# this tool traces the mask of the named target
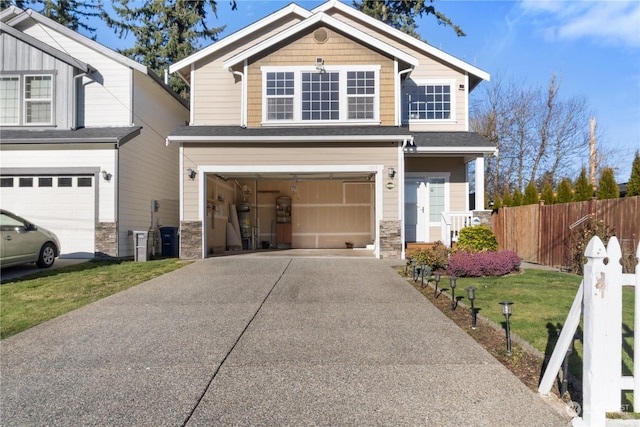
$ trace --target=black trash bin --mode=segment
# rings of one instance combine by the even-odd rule
[[[178,227],[160,227],[160,232],[162,244],[162,257],[178,257]]]

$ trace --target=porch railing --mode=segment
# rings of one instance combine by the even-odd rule
[[[447,247],[451,247],[453,243],[457,241],[459,235],[459,231],[463,228],[471,225],[472,217],[472,212],[441,212],[441,240]]]

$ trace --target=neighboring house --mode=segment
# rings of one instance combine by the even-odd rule
[[[495,152],[495,147],[469,129],[469,92],[490,76],[485,72],[337,1],[330,1],[308,12],[294,3],[172,65],[169,70],[183,78],[191,87],[190,123],[173,131],[167,140],[181,149],[181,257],[199,258],[239,247],[227,223],[237,205],[243,247],[339,248],[372,246],[378,258],[402,258],[407,243],[443,241],[450,243],[458,228],[473,221],[469,203],[468,165],[472,163],[475,170],[475,207],[484,208],[484,157]]]
[[[62,257],[130,257],[134,255],[133,231],[144,231],[162,226],[179,227],[179,147],[166,145],[166,135],[189,119],[188,106],[148,68],[33,11],[11,7],[0,12],[0,46],[2,58],[0,66],[0,205],[55,232],[61,240]]]

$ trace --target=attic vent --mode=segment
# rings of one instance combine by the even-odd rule
[[[315,30],[313,34],[314,38],[314,40],[318,43],[325,43],[328,39],[328,34],[326,30],[322,28]]]

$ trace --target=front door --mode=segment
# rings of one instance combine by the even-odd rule
[[[405,240],[408,242],[428,242],[428,231],[426,201],[426,181],[422,178],[407,178],[405,181]]]

